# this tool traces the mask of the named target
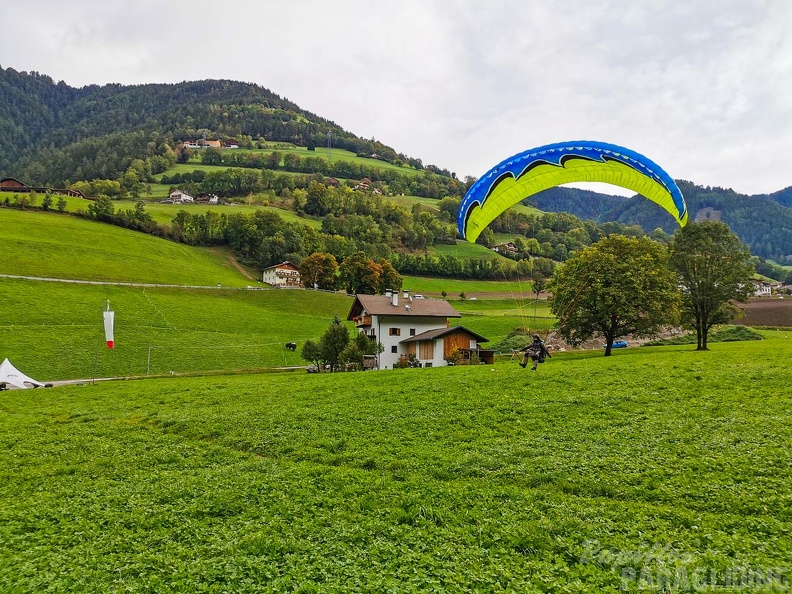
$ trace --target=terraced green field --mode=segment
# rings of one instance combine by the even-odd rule
[[[607,358],[590,354],[559,354],[532,373],[513,364],[322,375],[293,374],[145,380],[2,393],[0,407],[0,591],[251,592],[426,592],[572,592],[661,591],[783,591],[788,587],[792,546],[792,407],[789,341],[770,333],[759,343],[715,344],[704,354],[683,346],[628,350]]]

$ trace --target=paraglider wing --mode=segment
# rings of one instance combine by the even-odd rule
[[[642,155],[620,146],[592,141],[573,141],[542,146],[513,156],[491,169],[472,186],[462,200],[458,214],[458,228],[461,236],[471,242],[475,242],[481,231],[501,213],[527,197],[549,188],[572,182],[605,182],[631,190],[656,203],[669,213],[681,227],[686,226],[688,215],[684,199],[674,180],[656,164]]]

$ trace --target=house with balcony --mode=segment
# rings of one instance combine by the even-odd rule
[[[450,319],[463,317],[448,302],[438,299],[415,298],[408,292],[389,291],[384,295],[356,295],[346,320],[354,322],[357,329],[371,340],[382,344],[385,350],[377,356],[376,369],[392,369],[402,360],[413,360],[417,366],[426,367],[445,366],[456,350],[462,362],[480,361],[492,363],[494,352],[480,348],[480,343],[489,342],[486,338],[461,326],[450,326]]]
[[[298,267],[289,261],[286,261],[279,264],[264,269],[262,275],[262,281],[276,287],[301,287],[301,280]]]
[[[186,204],[195,202],[195,198],[186,192],[179,189],[177,189],[172,191],[169,195],[169,199],[175,204]]]

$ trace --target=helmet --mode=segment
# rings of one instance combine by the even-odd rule
[[[533,336],[533,340],[541,340],[540,336],[538,334],[534,334]]]

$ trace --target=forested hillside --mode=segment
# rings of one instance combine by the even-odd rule
[[[172,84],[125,86],[114,84],[73,88],[62,82],[56,83],[46,75],[0,68],[0,176],[22,177],[28,182],[61,185],[66,181],[114,178],[121,176],[135,159],[168,158],[180,141],[204,137],[223,140],[232,138],[247,148],[262,140],[293,143],[300,146],[326,145],[330,134],[332,146],[365,155],[375,155],[383,161],[423,169],[422,161],[400,154],[378,141],[361,139],[328,120],[306,111],[289,101],[258,85],[225,80],[210,80]],[[448,172],[429,166],[429,171],[450,177]],[[154,159],[155,172],[163,163]]]
[[[755,255],[771,259],[783,264],[792,264],[792,207],[792,189],[788,188],[770,195],[747,195],[719,187],[702,187],[686,181],[677,181],[688,207],[691,220],[698,218],[715,218],[724,221],[750,248]],[[674,231],[675,224],[659,207],[646,200],[626,198],[570,188],[555,188],[532,197],[530,202],[542,210],[553,212],[569,212],[579,217],[600,222],[612,221],[628,225],[639,225],[648,233],[659,227],[669,234]]]

